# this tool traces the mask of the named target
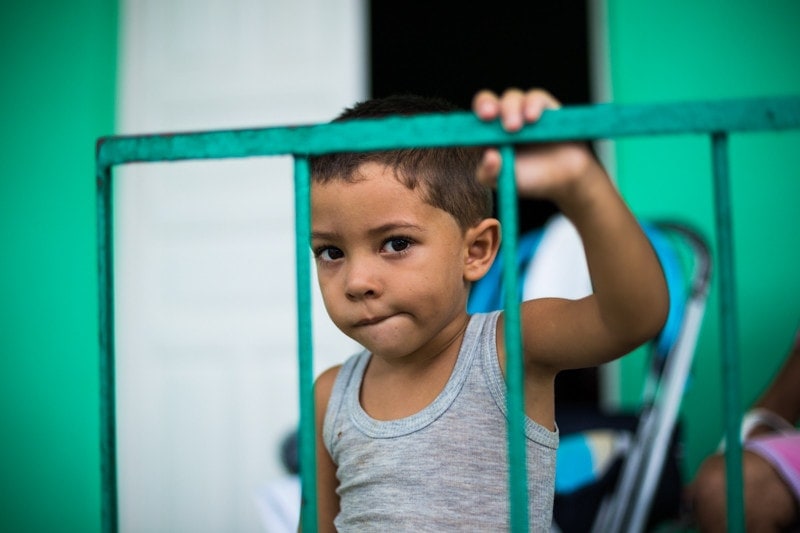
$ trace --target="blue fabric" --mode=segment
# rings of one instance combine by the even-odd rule
[[[664,326],[656,339],[656,352],[661,359],[665,358],[676,341],[679,333],[685,310],[685,303],[687,290],[686,279],[681,263],[672,244],[662,231],[650,224],[643,224],[642,226],[656,253],[659,260],[666,279],[669,297],[669,310],[667,319]]]
[[[590,449],[589,442],[583,433],[562,436],[556,456],[556,470],[555,493],[570,493],[588,484],[596,481],[593,460],[593,455]]]

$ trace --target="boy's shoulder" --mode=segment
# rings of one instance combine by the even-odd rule
[[[321,435],[322,427],[335,383],[341,369],[343,365],[337,365],[326,370],[318,376],[314,384],[315,423]]]
[[[329,368],[321,373],[316,379],[315,384],[315,394],[319,400],[319,398],[324,395],[325,399],[329,397],[337,377],[342,367],[341,364]]]
[[[324,411],[334,391],[337,382],[340,378],[346,381],[350,379],[354,373],[358,371],[359,364],[365,364],[369,357],[368,352],[362,351],[352,355],[342,363],[331,367],[322,372],[316,379],[314,385],[314,395],[318,414]]]

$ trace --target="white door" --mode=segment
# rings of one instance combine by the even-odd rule
[[[120,515],[122,531],[214,532],[264,531],[253,498],[259,486],[284,474],[278,458],[280,441],[298,422],[293,196],[291,160],[285,157],[126,166],[117,171],[116,300]],[[365,95],[365,9],[361,0],[125,0],[120,11],[121,29],[119,131],[125,134],[325,122]],[[345,358],[358,347],[329,324],[318,297],[314,308],[316,372]]]

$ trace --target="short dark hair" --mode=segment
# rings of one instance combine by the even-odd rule
[[[412,191],[420,186],[422,197],[426,202],[451,214],[464,230],[492,215],[493,204],[491,190],[476,180],[475,172],[483,151],[481,147],[418,148],[364,152],[347,152],[326,154],[312,157],[310,161],[312,182],[325,183],[335,180],[355,182],[359,179],[358,170],[361,165],[372,162],[385,165],[393,170],[398,180]],[[363,101],[344,111],[333,122],[399,115],[411,116],[421,114],[451,112],[459,109],[443,99],[413,95],[396,95],[388,97]]]

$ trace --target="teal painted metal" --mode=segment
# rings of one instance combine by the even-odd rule
[[[730,189],[728,147],[728,134],[717,132],[712,134],[712,154],[718,253],[719,259],[721,334],[722,369],[725,416],[726,449],[725,460],[728,484],[727,503],[728,532],[737,533],[744,531],[744,501],[743,494],[742,449],[739,435],[740,419],[739,412],[741,404],[737,317],[735,290],[732,215],[732,207]]]
[[[510,508],[511,532],[527,532],[529,523],[525,434],[524,409],[524,369],[521,338],[521,323],[518,287],[518,279],[515,261],[505,261],[503,265],[505,326],[507,405]],[[501,222],[502,238],[501,242],[503,257],[512,258],[517,256],[518,226],[517,199],[514,166],[515,157],[513,145],[505,145],[500,148],[502,163],[501,171],[498,181],[498,204]]]
[[[505,132],[498,123],[483,123],[468,113],[368,120],[346,123],[301,126],[137,136],[106,137],[99,142],[98,165],[105,166],[141,161],[157,161],[278,155],[301,153],[312,155],[340,151],[359,151],[420,146],[477,145],[516,143],[573,139],[613,138],[622,136],[747,131],[797,128],[800,123],[800,97],[728,101],[641,105],[619,105],[609,104],[568,107],[545,113],[540,122],[514,133]]]
[[[115,341],[113,244],[113,183],[111,167],[98,167],[96,179],[97,207],[99,316],[100,374],[100,440],[102,525],[104,532],[116,532],[118,528],[118,508],[116,450],[116,410],[114,345]]]
[[[303,530],[314,532],[318,530],[316,489],[315,410],[313,388],[313,346],[310,250],[311,217],[310,212],[310,174],[308,157],[296,156],[294,160],[296,234],[295,244],[296,254],[298,337],[299,365],[300,445],[300,456]]]
[[[281,155],[305,156],[340,151],[363,151],[392,148],[459,145],[513,145],[518,143],[676,134],[714,134],[717,139],[721,133],[793,129],[800,128],[800,96],[726,101],[633,105],[609,104],[567,107],[545,113],[539,122],[514,133],[505,132],[497,122],[482,123],[469,113],[381,119],[345,123],[251,129],[105,137],[98,141],[96,161],[97,172],[99,303],[101,374],[101,457],[104,531],[118,531],[116,460],[114,363],[112,167],[127,163]],[[727,390],[728,383],[735,384],[738,379],[734,293],[732,274],[732,254],[729,248],[720,259],[720,270],[728,269],[730,276],[722,288],[723,358],[735,366],[727,366],[726,393],[728,414],[737,426],[738,389]],[[726,161],[724,179],[717,178],[717,229],[721,248],[731,244],[730,214],[719,211],[729,209]],[[309,317],[308,333],[302,333],[300,365],[309,366],[312,360]],[[313,410],[312,392],[308,383],[300,384],[301,402]],[[741,491],[741,480],[729,478],[729,492],[736,499]],[[314,440],[308,437],[307,421],[303,426],[303,447],[313,449]],[[509,390],[509,404],[524,405],[522,395]],[[307,285],[298,271],[298,299],[304,299],[302,286]],[[306,192],[297,191],[296,202],[305,202]],[[506,244],[504,254],[514,257],[513,245]],[[306,262],[298,250],[298,270]],[[315,501],[308,488],[303,494],[311,502]],[[508,213],[500,212],[501,219],[509,225]],[[513,446],[514,435],[509,433],[509,455]],[[729,522],[744,524],[737,516]],[[315,531],[316,527],[307,527],[304,531]]]

